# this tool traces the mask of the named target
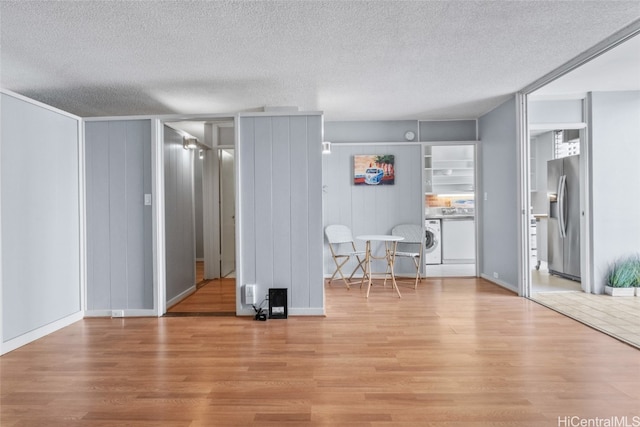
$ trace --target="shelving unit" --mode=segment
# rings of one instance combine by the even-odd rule
[[[432,156],[432,147],[427,145],[424,149],[424,164],[425,194],[433,194],[433,179]]]
[[[466,193],[473,192],[475,188],[474,184],[475,178],[474,147],[470,145],[453,145],[449,146],[429,146],[425,147],[424,161],[425,177],[425,194],[432,194],[445,193],[447,194]]]

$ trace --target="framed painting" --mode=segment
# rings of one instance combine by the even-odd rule
[[[353,167],[354,185],[368,185],[372,186],[379,185],[393,185],[395,180],[395,176],[394,155],[354,155],[354,163]]]

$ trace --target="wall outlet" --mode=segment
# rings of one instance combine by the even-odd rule
[[[493,277],[497,279],[499,278],[499,276],[498,272],[493,272]]]
[[[115,318],[119,318],[124,317],[124,311],[122,310],[112,310],[112,317]]]
[[[244,287],[244,301],[246,305],[254,305],[257,303],[256,286],[255,284],[246,284]]]

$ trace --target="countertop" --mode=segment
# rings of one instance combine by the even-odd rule
[[[430,214],[424,217],[428,220],[431,219],[457,219],[455,220],[462,219],[474,219],[474,215],[472,214],[445,214],[447,215],[441,214]]]

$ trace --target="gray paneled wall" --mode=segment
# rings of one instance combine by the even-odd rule
[[[324,226],[335,224],[343,224],[350,227],[354,236],[365,234],[389,234],[395,225],[406,223],[422,224],[424,220],[424,204],[421,180],[422,175],[421,146],[417,144],[410,145],[402,144],[375,145],[363,143],[359,144],[333,144],[331,154],[323,155],[323,178]],[[395,155],[395,185],[357,186],[353,184],[354,155],[383,155],[390,154]],[[325,245],[324,262],[324,274],[330,276],[335,268],[328,246]],[[408,259],[398,260],[397,272],[401,274],[415,274],[415,270]],[[377,271],[384,271],[384,265],[377,263],[371,268]],[[346,269],[352,271],[355,266],[351,260]],[[364,250],[364,242],[355,241],[360,248]]]
[[[196,250],[196,258],[202,260],[204,259],[204,252],[203,207],[203,163],[204,159],[200,159],[198,155],[194,155],[194,193],[195,215],[195,228]]]
[[[364,143],[381,142],[406,142],[405,134],[408,130],[417,134],[413,142],[420,141],[424,142],[443,141],[475,141],[477,137],[477,120],[467,120],[422,121],[412,120],[363,121],[353,121],[325,122],[324,129],[324,140],[332,142],[360,142]]]
[[[2,339],[3,343],[43,327],[81,311],[80,243],[79,154],[78,120],[4,93],[1,96],[1,163],[0,168],[1,202]]]
[[[241,284],[257,283],[260,302],[270,287],[288,288],[289,314],[320,314],[324,312],[324,298],[322,264],[323,231],[322,226],[322,195],[321,115],[300,115],[296,116],[241,116],[239,120],[239,139],[237,157],[240,176],[240,227],[241,249],[239,264]]]
[[[481,212],[481,242],[482,262],[480,266],[481,274],[494,281],[494,273],[498,274],[497,281],[517,292],[518,282],[518,237],[517,166],[518,162],[517,151],[516,108],[514,97],[479,119],[479,136],[482,141],[480,160],[482,171],[481,177],[483,196],[478,200]]]
[[[420,136],[420,140],[425,142],[434,141],[473,141],[477,139],[477,120],[472,120],[426,121],[419,122]]]
[[[153,309],[152,219],[151,206],[144,206],[144,194],[151,194],[151,120],[123,120],[85,122],[87,257],[87,311],[122,309]]]
[[[592,233],[592,256],[593,292],[602,293],[604,289],[607,268],[619,257],[640,254],[640,172],[638,167],[640,160],[640,91],[622,91],[618,92],[595,92],[590,95],[592,135],[591,152],[591,182],[586,184],[591,186],[592,215],[591,219]]]
[[[166,283],[166,300],[170,304],[186,296],[195,285],[195,256],[194,187],[193,158],[195,154],[195,150],[184,150],[182,143],[182,136],[171,128],[164,126],[164,135],[165,227]]]
[[[553,125],[561,123],[580,123],[584,121],[583,106],[583,102],[580,98],[573,100],[558,100],[536,101],[529,101],[528,106],[528,115],[529,125],[541,125],[546,124]]]
[[[334,142],[377,142],[400,141],[405,141],[405,132],[412,131],[416,136],[417,141],[418,127],[418,122],[414,120],[399,120],[395,121],[348,121],[326,122],[324,126],[324,140]]]

